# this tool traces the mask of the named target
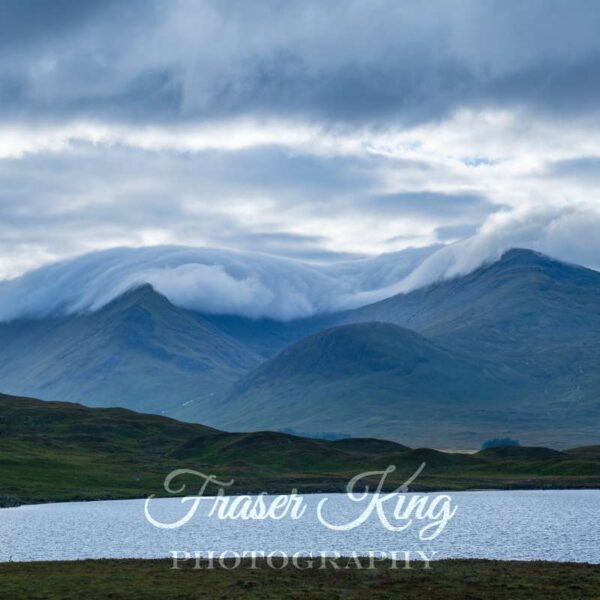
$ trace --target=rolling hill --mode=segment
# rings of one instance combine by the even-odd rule
[[[426,467],[412,487],[416,490],[487,488],[563,488],[600,487],[600,454],[597,448],[582,448],[561,452],[543,448],[519,448],[486,450],[476,454],[451,454],[429,449],[411,449],[403,445],[375,439],[349,439],[332,441],[304,438],[275,432],[227,433],[204,426],[117,408],[91,408],[64,402],[43,401],[0,394],[0,506],[37,502],[145,497],[151,494],[166,495],[163,486],[164,477],[174,469],[187,468],[215,474],[225,480],[234,478],[233,493],[269,491],[275,493],[290,492],[294,487],[302,493],[321,491],[343,491],[348,480],[361,472],[379,470],[394,464],[397,469],[389,478],[386,489],[393,489],[402,483],[425,461]],[[188,494],[199,486],[196,478],[181,480],[189,485],[180,493]],[[367,479],[372,485],[380,478],[373,476]]]

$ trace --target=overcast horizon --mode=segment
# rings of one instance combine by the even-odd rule
[[[39,3],[33,12],[28,2],[0,2],[0,208],[0,280],[15,277],[39,266],[94,251],[124,246],[184,245],[263,253],[325,264],[419,248],[450,244],[433,274],[470,268],[510,247],[528,247],[599,270],[600,266],[600,210],[597,195],[600,183],[600,5],[593,2],[392,1],[319,3],[151,1]],[[221,268],[235,279],[224,253]],[[251,275],[268,278],[263,265]]]

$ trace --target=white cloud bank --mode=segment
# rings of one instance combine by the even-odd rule
[[[210,313],[238,314],[250,317],[271,317],[277,319],[290,319],[357,305],[356,295],[366,291],[373,292],[401,280],[436,248],[412,249],[371,259],[342,262],[331,265],[319,265],[264,254],[215,249],[174,246],[158,246],[142,248],[118,248],[89,254],[43,267],[17,278],[0,282],[0,320],[4,321],[27,316],[33,317],[98,309],[131,288],[148,283],[174,303],[183,307]]]
[[[214,314],[235,314],[253,318],[266,317],[285,320],[362,305],[472,271],[485,262],[498,259],[508,248],[519,247],[531,248],[561,259],[600,270],[600,242],[596,235],[600,228],[600,212],[552,208],[492,215],[475,236],[451,245],[414,248],[373,258],[325,264],[317,264],[263,254],[216,249],[163,246],[140,248],[118,248],[89,254],[43,267],[16,278],[0,282],[0,321],[97,310],[129,289],[147,282],[178,306]]]

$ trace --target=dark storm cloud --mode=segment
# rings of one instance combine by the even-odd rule
[[[347,1],[286,3],[263,0],[258,2],[176,1],[77,2],[73,1],[35,2],[27,0],[0,2],[0,100],[4,119],[89,117],[95,119],[129,121],[213,120],[235,115],[275,115],[349,125],[363,123],[383,125],[390,119],[406,122],[436,119],[459,107],[518,107],[557,114],[596,112],[600,95],[600,3],[589,1],[541,1],[443,0],[429,2],[380,0],[368,3]]]
[[[50,1],[30,0],[3,0],[0,4],[0,47],[15,52],[29,48],[46,40],[55,39],[68,34],[73,29],[84,25],[87,21],[108,10],[113,2],[90,0],[83,1],[77,0],[54,0]]]

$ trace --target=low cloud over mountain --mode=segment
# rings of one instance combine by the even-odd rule
[[[118,248],[92,253],[37,269],[17,278],[0,282],[0,322],[25,316],[31,317],[96,310],[131,288],[148,283],[177,306],[213,314],[231,314],[254,318],[263,317],[286,320],[361,306],[399,293],[411,291],[435,282],[471,272],[482,264],[498,259],[505,250],[514,247],[528,247],[568,261],[600,270],[598,241],[594,234],[600,227],[600,221],[596,214],[570,210],[545,210],[536,212],[499,214],[471,238],[450,245],[415,248],[370,258],[321,263],[302,261],[265,254],[217,249],[164,246],[141,248]]]

